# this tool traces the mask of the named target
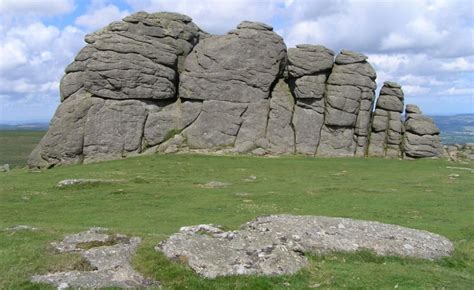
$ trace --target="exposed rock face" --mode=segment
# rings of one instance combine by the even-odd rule
[[[146,279],[132,268],[130,262],[141,240],[137,237],[129,237],[121,235],[110,235],[106,233],[106,229],[98,228],[93,228],[87,231],[67,236],[62,241],[51,243],[59,253],[72,252],[78,252],[90,265],[91,271],[75,271],[51,273],[44,275],[35,275],[31,278],[32,282],[53,284],[60,289],[71,288],[103,288],[107,287],[130,288],[135,289],[160,285],[156,282]]]
[[[400,115],[403,110],[403,93],[399,84],[386,82],[380,93],[375,112],[373,114],[376,73],[363,54],[344,50],[334,58],[334,52],[322,46],[305,44],[287,50],[282,38],[275,33],[272,27],[262,23],[244,21],[226,35],[213,36],[204,32],[187,16],[174,13],[154,13],[138,12],[87,36],[85,46],[66,69],[60,87],[62,101],[51,122],[49,131],[31,154],[29,167],[46,167],[121,158],[144,153],[206,150],[230,153],[273,154],[299,154],[325,156],[351,156],[424,157],[440,156],[436,148],[427,154],[425,146],[436,147],[437,128],[420,116],[419,109],[407,105],[407,112],[410,116],[405,145],[401,146],[404,133]]]
[[[443,154],[444,150],[439,137],[439,130],[431,119],[423,115],[420,109],[414,105],[410,105],[406,115],[406,119],[404,124],[406,131],[403,137],[403,143],[402,145],[405,156],[409,158],[437,157]]]
[[[400,85],[393,82],[385,82],[381,90],[376,106],[372,123],[372,133],[370,138],[369,156],[373,156],[384,157],[384,156],[397,158],[401,156],[401,149],[402,135],[404,132],[404,128],[401,117],[401,113],[403,112],[404,104],[403,106],[404,95]]]
[[[367,61],[367,57],[362,54],[350,51],[343,50],[335,59],[335,63],[327,82],[326,100],[324,125],[321,132],[321,140],[317,152],[318,155],[327,156],[353,156],[357,153],[363,156],[367,145],[368,129],[370,122],[370,114],[376,86],[375,80],[376,74],[373,68]]]
[[[292,91],[296,101],[296,106],[294,107],[293,124],[295,132],[295,147],[296,153],[310,155],[314,155],[320,141],[321,128],[324,122],[325,95],[327,78],[333,66],[334,60],[334,52],[322,46],[304,45],[299,45],[295,48],[288,49],[288,69]]]
[[[294,100],[288,87],[284,81],[280,80],[273,91],[270,103],[270,110],[267,128],[267,133],[266,138],[269,144],[268,147],[270,152],[278,154],[290,153],[294,153],[295,135],[292,125],[293,110],[294,104]]]
[[[273,275],[292,274],[308,264],[304,253],[354,252],[362,249],[374,251],[377,255],[388,256],[414,257],[430,260],[450,255],[453,250],[453,244],[446,238],[429,232],[376,222],[337,218],[310,216],[277,215],[260,217],[244,225],[237,231],[226,232],[214,225],[202,225],[186,227],[182,227],[180,231],[158,245],[156,249],[164,253],[168,258],[173,259],[185,260],[191,268],[199,274],[207,278],[215,278],[219,276],[240,275]]]
[[[181,75],[179,93],[181,98],[188,99],[230,101],[228,102],[248,103],[258,101],[262,99],[267,99],[270,95],[272,85],[284,69],[286,54],[286,47],[282,38],[272,31],[271,27],[257,23],[243,22],[237,28],[222,36],[212,36],[200,42],[186,59],[185,70]]]

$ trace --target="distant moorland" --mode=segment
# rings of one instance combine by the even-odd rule
[[[443,144],[452,144],[457,143],[461,144],[468,143],[474,143],[474,114],[459,114],[461,115],[445,116],[431,116],[441,131],[441,136]]]
[[[46,131],[48,128],[48,123],[46,122],[33,122],[29,123],[9,124],[4,124],[0,123],[0,131],[11,131],[15,130],[34,131]]]

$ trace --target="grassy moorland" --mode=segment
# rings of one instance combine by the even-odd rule
[[[22,130],[0,130],[0,165],[9,164],[11,168],[18,167],[25,167],[29,155],[34,148],[39,142],[45,133],[44,131]]]
[[[60,239],[66,234],[82,231],[94,226],[106,227],[114,232],[140,236],[144,240],[134,260],[135,267],[147,276],[159,280],[166,289],[268,289],[343,288],[441,288],[470,289],[474,284],[474,176],[470,171],[447,168],[453,166],[474,168],[474,164],[455,164],[439,160],[402,161],[396,160],[343,158],[345,159],[290,157],[271,158],[191,155],[153,155],[79,166],[70,166],[38,172],[17,169],[0,175],[0,229],[22,224],[37,227],[38,231],[0,231],[0,288],[24,288],[47,287],[28,283],[31,274],[81,267],[81,260],[72,254],[55,254],[48,245],[52,241]],[[152,249],[157,243],[183,226],[201,223],[215,223],[235,228],[257,216],[278,213],[337,216],[379,221],[430,231],[447,236],[456,244],[454,256],[434,262],[391,257],[383,258],[364,252],[310,257],[310,265],[295,275],[279,277],[234,277],[211,280],[202,279],[184,266],[167,260]],[[125,183],[74,186],[67,188],[55,188],[57,181],[71,178],[126,179]],[[210,181],[230,182],[228,187],[211,189],[200,186]]]

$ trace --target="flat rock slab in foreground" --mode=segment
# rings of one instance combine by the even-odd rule
[[[233,275],[278,275],[295,273],[308,263],[305,253],[352,252],[365,249],[373,251],[378,255],[385,256],[396,256],[420,258],[430,260],[450,255],[453,250],[453,244],[445,237],[425,231],[376,222],[337,218],[310,216],[275,215],[260,217],[242,226],[240,230],[226,232],[213,225],[200,225],[181,228],[179,233],[173,235],[155,248],[171,259],[185,260],[192,269],[203,276],[209,278]]]
[[[158,283],[144,278],[143,276],[134,270],[130,264],[131,259],[141,241],[139,237],[129,237],[121,235],[110,235],[106,233],[105,229],[99,228],[93,228],[88,231],[68,236],[62,241],[51,244],[61,253],[68,252],[77,252],[81,254],[94,270],[90,271],[72,271],[52,273],[44,275],[36,275],[31,278],[32,282],[53,284],[60,289],[72,287],[73,288],[100,288],[109,287],[132,288],[139,288],[151,286],[158,287]]]

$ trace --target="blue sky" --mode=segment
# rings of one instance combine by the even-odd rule
[[[175,0],[170,1],[156,0],[0,0],[0,122],[48,121],[59,103],[59,83],[66,65],[70,63],[79,49],[84,46],[83,36],[131,13],[142,10],[150,12],[165,11],[179,12],[191,16],[196,24],[210,33],[223,34],[235,27],[241,20],[254,20],[271,24],[284,39],[288,47],[301,43],[322,44],[338,52],[343,48],[362,52],[367,54],[378,75],[377,81],[379,86],[386,80],[397,81],[404,87],[407,103],[416,103],[428,114],[474,113],[474,5],[472,1],[430,0],[381,1],[343,0],[324,1],[308,0],[203,0],[197,1]]]

